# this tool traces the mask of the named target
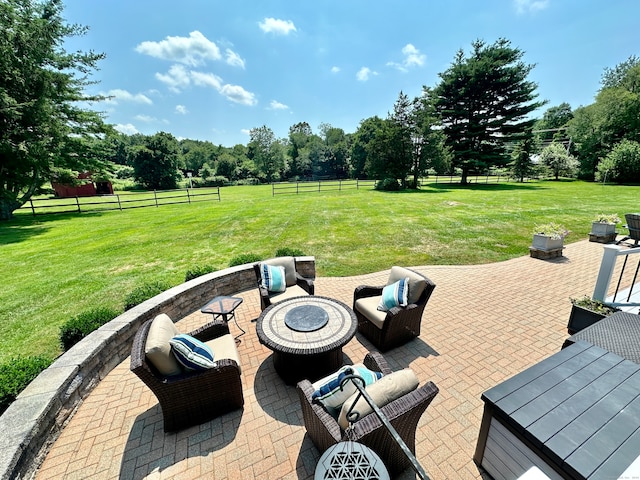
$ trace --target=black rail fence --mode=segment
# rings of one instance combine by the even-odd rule
[[[135,192],[119,194],[82,197],[56,198],[40,198],[32,199],[21,207],[21,211],[30,209],[33,216],[40,215],[62,213],[82,213],[132,209],[133,208],[156,207],[174,204],[192,203],[208,201],[221,201],[219,187],[209,188],[188,189],[140,192]]]
[[[493,174],[487,174],[483,175],[469,175],[467,178],[467,183],[486,183],[484,184],[493,183],[498,183],[502,182],[505,183],[518,181],[518,180],[509,175]],[[452,174],[454,175],[434,175],[421,179],[422,183],[430,182],[437,183],[460,183],[462,177],[459,175]],[[532,178],[526,177],[522,181],[527,182],[534,179]]]
[[[295,194],[319,192],[334,191],[339,191],[351,189],[368,188],[374,188],[377,180],[367,180],[349,179],[347,180],[331,180],[309,181],[284,182],[272,183],[272,196],[279,194]]]

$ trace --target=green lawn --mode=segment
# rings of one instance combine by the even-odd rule
[[[268,257],[281,247],[293,247],[316,257],[318,276],[356,275],[390,268],[394,264],[407,266],[437,264],[475,264],[500,261],[527,254],[534,224],[552,221],[562,223],[572,232],[566,242],[586,239],[593,216],[598,213],[626,213],[637,210],[638,187],[549,181],[541,182],[465,186],[427,183],[420,191],[385,193],[368,189],[272,196],[270,186],[222,187],[221,202],[206,202],[87,214],[66,214],[32,217],[27,210],[19,212],[13,221],[0,223],[0,269],[6,282],[0,290],[0,363],[17,354],[42,354],[54,356],[59,353],[58,337],[60,325],[78,313],[100,305],[122,308],[124,297],[139,284],[156,279],[179,285],[190,267],[208,264],[222,270],[234,256],[249,252]]]

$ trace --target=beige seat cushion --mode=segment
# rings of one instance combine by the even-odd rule
[[[273,266],[280,266],[284,267],[285,271],[285,276],[286,286],[289,287],[296,284],[296,278],[295,261],[294,257],[290,256],[286,256],[282,257],[278,257],[266,260],[263,263]]]
[[[214,356],[214,362],[223,359],[230,359],[235,361],[240,368],[240,359],[234,338],[231,334],[227,334],[208,341],[204,343],[212,349]]]
[[[372,297],[367,297],[356,299],[355,306],[356,310],[362,314],[374,324],[377,328],[382,329],[387,313],[377,309],[382,296],[374,296]]]
[[[281,301],[287,299],[300,296],[308,295],[308,292],[301,287],[297,285],[289,286],[284,292],[270,292],[269,298],[272,303],[276,303]]]
[[[373,384],[367,386],[365,389],[376,405],[380,408],[414,390],[418,387],[418,378],[412,370],[408,368],[384,376]],[[349,425],[346,415],[357,397],[359,392],[357,392],[344,402],[339,415],[338,422],[342,429],[347,429]],[[359,413],[359,420],[374,411],[363,398],[359,398],[353,410],[353,411]]]
[[[169,340],[180,333],[173,322],[167,314],[160,314],[154,318],[149,330],[145,346],[145,353],[148,360],[153,364],[160,374],[167,376],[181,374],[182,370],[177,360],[171,350]]]
[[[412,271],[402,267],[395,266],[391,269],[387,284],[390,285],[408,276],[409,279],[408,304],[414,304],[418,301],[426,286],[426,280],[421,276]]]

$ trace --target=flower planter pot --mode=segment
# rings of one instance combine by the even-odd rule
[[[532,248],[546,252],[553,250],[563,249],[563,238],[553,238],[545,235],[533,234]]]
[[[591,234],[597,236],[605,236],[615,234],[616,230],[616,224],[612,223],[611,224],[607,223],[593,222],[592,225]]]
[[[573,304],[568,324],[567,327],[569,335],[572,335],[606,317],[604,315]]]

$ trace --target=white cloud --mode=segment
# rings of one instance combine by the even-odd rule
[[[222,84],[222,79],[214,74],[210,73],[206,73],[194,71],[190,71],[189,73],[194,85],[201,86],[208,86],[213,88],[220,91]]]
[[[157,118],[146,115],[136,115],[134,118],[137,120],[144,122],[150,123],[151,122],[156,122],[157,120]]]
[[[377,72],[373,71],[367,67],[363,67],[357,72],[356,77],[358,81],[360,81],[364,82],[369,80],[370,76],[374,76],[379,74]]]
[[[120,101],[139,103],[141,103],[150,105],[154,103],[148,97],[143,94],[133,94],[125,90],[119,89],[113,89],[104,94],[104,96],[113,97],[107,100],[108,102],[116,104]]]
[[[189,34],[189,37],[177,37],[168,36],[159,42],[145,41],[136,46],[135,50],[140,53],[148,55],[153,57],[180,63],[192,66],[196,66],[204,64],[206,60],[221,60],[221,54],[218,46],[213,42],[207,39],[203,34],[198,31],[194,31]]]
[[[245,90],[243,87],[235,85],[226,84],[218,91],[228,99],[233,102],[245,105],[252,106],[258,104],[254,94]]]
[[[531,13],[546,9],[549,5],[549,0],[514,0],[515,7],[518,14],[523,14],[531,12]]]
[[[118,124],[114,126],[115,129],[124,134],[129,135],[140,133],[136,128],[135,126],[129,123],[130,124]]]
[[[189,113],[187,109],[184,105],[176,105],[175,110],[176,113],[180,114],[185,115],[188,113]]]
[[[179,92],[186,87],[190,85],[191,79],[189,72],[181,65],[172,65],[167,74],[156,73],[155,77],[159,80],[167,85],[169,89],[175,92]]]
[[[226,63],[232,66],[239,67],[243,69],[245,68],[245,61],[235,52],[229,49],[225,50],[226,59]]]
[[[409,68],[414,67],[419,67],[424,65],[426,59],[426,55],[422,54],[415,46],[411,44],[406,44],[402,49],[403,59],[401,63],[393,62],[388,62],[387,65],[396,68],[401,71],[406,72]]]
[[[274,110],[288,110],[289,108],[288,106],[275,100],[272,100],[270,103],[269,109]]]
[[[215,74],[191,70],[187,70],[183,65],[173,65],[167,74],[156,73],[156,78],[166,84],[170,90],[178,93],[183,89],[191,85],[202,87],[211,87],[231,101],[245,105],[252,106],[258,104],[254,94],[237,85],[223,84],[223,80]]]
[[[336,66],[334,66],[331,68],[331,72],[335,74],[336,73],[340,72],[340,68]]]
[[[259,22],[259,26],[261,30],[267,33],[271,33],[283,35],[288,35],[292,31],[297,31],[295,26],[293,22],[289,20],[285,20],[277,19],[269,17],[270,18],[266,18],[261,22]]]
[[[249,129],[241,129],[241,133],[248,136],[250,135],[250,131],[252,130]]]

